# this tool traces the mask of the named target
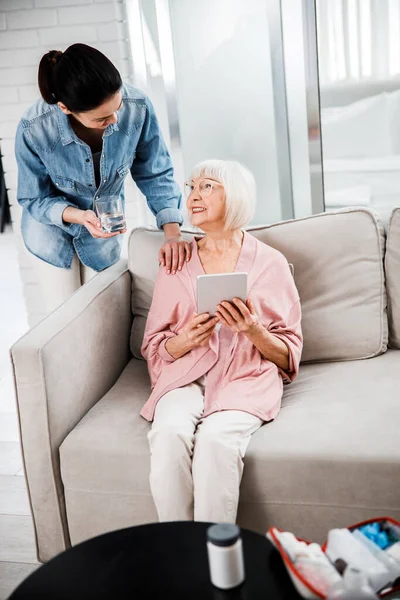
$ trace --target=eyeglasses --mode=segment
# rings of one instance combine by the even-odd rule
[[[202,179],[196,186],[193,181],[189,181],[185,182],[184,187],[186,197],[190,196],[195,190],[197,186],[200,196],[203,198],[210,196],[213,191],[218,187],[223,187],[221,184],[212,180]]]

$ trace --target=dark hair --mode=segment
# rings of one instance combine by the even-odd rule
[[[85,112],[96,108],[113,95],[118,92],[122,84],[120,73],[108,58],[98,50],[84,44],[73,44],[64,52],[52,50],[43,56],[39,64],[38,77],[39,89],[44,100],[49,104],[54,104],[60,101],[72,112]]]

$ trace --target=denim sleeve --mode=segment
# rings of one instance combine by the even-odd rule
[[[146,99],[146,117],[136,151],[136,156],[131,168],[132,177],[147,200],[148,206],[157,219],[157,225],[160,229],[167,223],[177,223],[182,226],[183,220],[181,209],[181,194],[178,186],[174,179],[173,169],[171,159],[160,129],[153,107],[149,99]]]
[[[63,212],[67,206],[77,207],[64,197],[57,194],[45,166],[34,149],[32,142],[29,138],[29,134],[20,121],[16,132],[15,145],[15,151],[18,167],[18,175],[17,198],[19,204],[37,221],[43,224],[55,225],[74,236],[79,232],[80,225],[64,222],[62,218]]]

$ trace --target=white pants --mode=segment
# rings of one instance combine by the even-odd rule
[[[243,411],[231,410],[216,412],[202,419],[204,400],[204,378],[196,382],[170,392],[163,396],[157,404],[152,428],[148,435],[151,453],[150,486],[160,521],[189,520],[217,522],[235,522],[239,497],[239,488],[243,470],[243,460],[251,435],[264,423],[261,419]]]
[[[34,257],[35,272],[41,289],[42,301],[44,305],[44,311],[47,315],[57,308],[85,283],[91,279],[97,272],[85,266],[79,261],[78,256],[74,254],[71,269],[67,269],[56,267],[38,258]]]

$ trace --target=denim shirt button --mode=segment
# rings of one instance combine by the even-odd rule
[[[90,161],[90,159],[86,159],[86,161],[84,162],[89,163]]]
[[[89,182],[88,187],[92,187],[92,183],[91,185]]]

